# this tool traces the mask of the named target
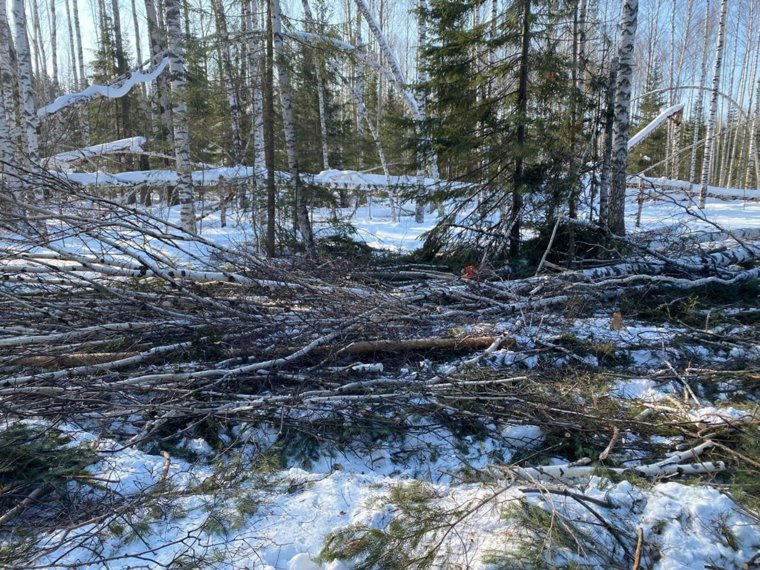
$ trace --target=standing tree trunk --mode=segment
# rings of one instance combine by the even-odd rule
[[[72,91],[80,88],[80,83],[78,69],[79,69],[76,63],[77,53],[77,49],[74,37],[73,26],[73,22],[70,9],[69,0],[65,0],[65,5],[67,20],[67,24],[71,57],[71,64],[73,79]]]
[[[230,120],[233,148],[233,164],[238,165],[243,164],[243,148],[241,134],[240,105],[234,82],[232,59],[230,49],[230,42],[227,24],[227,20],[222,0],[211,0],[218,40],[221,44],[221,69],[230,112]]]
[[[760,175],[759,171],[760,167],[757,156],[757,127],[760,122],[760,80],[758,80],[755,91],[756,91],[755,111],[751,123],[749,130],[749,140],[748,159],[744,179],[744,188],[750,188],[753,165],[755,173],[755,187],[760,189]]]
[[[178,182],[177,186],[181,208],[180,221],[183,230],[194,234],[196,230],[194,203],[194,193],[190,157],[189,133],[187,117],[185,53],[182,43],[182,32],[179,7],[176,0],[165,0],[165,15],[168,38],[168,52],[171,81],[174,142]]]
[[[42,35],[37,0],[31,0],[30,4],[32,9],[33,26],[34,36],[33,34],[34,56],[37,67],[36,71],[44,92],[48,83],[47,68],[47,64],[48,60]],[[27,32],[29,31],[27,27]]]
[[[512,195],[512,207],[510,217],[510,256],[514,259],[518,256],[520,251],[521,213],[523,203],[522,196],[524,189],[524,159],[523,155],[525,150],[528,95],[527,91],[529,67],[528,62],[531,38],[530,33],[531,0],[522,0],[522,14],[521,51],[520,55],[518,88],[516,108],[517,118],[517,129],[516,138],[517,146]]]
[[[77,63],[79,70],[80,89],[87,88],[88,82],[84,61],[82,38],[78,6],[78,0],[72,0],[72,6],[74,23],[74,27],[77,43]],[[84,146],[90,145],[90,133],[88,104],[86,101],[81,107],[81,124],[82,142]]]
[[[699,207],[704,208],[706,200],[709,177],[713,161],[713,153],[715,129],[716,124],[722,60],[728,2],[727,0],[721,0],[720,14],[712,85],[712,89],[706,139],[701,178]]]
[[[418,0],[417,8],[418,12],[418,34],[417,57],[417,81],[420,88],[417,93],[418,123],[424,122],[425,112],[425,102],[424,85],[427,79],[423,66],[423,60],[422,53],[425,49],[427,32],[424,13],[426,9],[426,0]],[[417,150],[417,171],[416,175],[417,185],[417,196],[415,206],[415,223],[424,223],[424,207],[426,202],[425,173],[425,158],[424,151]],[[424,127],[421,123],[418,128],[418,135]],[[417,145],[423,144],[420,136],[418,136]]]
[[[152,92],[151,108],[159,120],[152,120],[154,140],[163,141],[169,146],[172,140],[172,126],[171,107],[169,101],[169,87],[166,76],[162,74],[157,79],[155,88]],[[159,62],[165,43],[160,24],[156,7],[154,0],[145,0],[146,13],[151,52],[151,59],[153,66]],[[170,193],[170,198],[174,194]]]
[[[269,0],[271,4],[272,29],[279,83],[283,123],[289,170],[292,177],[294,196],[295,219],[304,241],[308,255],[313,258],[318,257],[308,213],[306,198],[303,194],[303,189],[300,177],[297,150],[295,125],[293,115],[292,99],[289,75],[288,64],[284,49],[281,27],[281,17],[279,0]]]
[[[19,90],[22,103],[22,120],[26,141],[26,152],[30,163],[34,166],[38,166],[40,158],[37,128],[39,123],[36,112],[34,81],[32,70],[32,60],[29,42],[27,36],[27,24],[24,0],[13,0],[13,14],[15,27]]]
[[[322,73],[322,57],[317,57],[315,51],[311,50],[317,85],[319,121],[320,125],[320,137],[322,156],[322,166],[324,170],[330,169],[327,138],[325,88]],[[311,11],[308,0],[302,0],[302,5],[306,21],[307,30],[313,33],[318,33],[316,22]]]
[[[131,7],[134,31],[135,39],[135,47],[137,58],[137,64],[142,66],[143,60],[141,38],[138,14],[137,13],[136,4],[135,0],[131,0]],[[143,99],[146,97],[146,87],[144,83],[140,83],[139,89]]]
[[[267,174],[267,256],[275,257],[276,196],[275,181],[275,157],[274,108],[274,90],[273,69],[274,65],[273,44],[273,27],[272,22],[273,18],[271,1],[267,0],[267,35],[266,54],[263,87],[263,128],[265,148],[265,155]]]
[[[611,61],[606,96],[605,128],[604,135],[604,151],[600,176],[599,203],[599,225],[604,228],[608,226],[609,222],[609,196],[613,143],[613,129],[615,113],[615,95],[618,67],[618,57],[613,57]]]
[[[6,122],[13,149],[14,162],[18,162],[20,147],[20,127],[17,120],[14,87],[17,83],[17,69],[13,62],[11,54],[12,38],[7,12],[6,3],[0,0],[0,95],[3,101],[3,105],[6,110]]]
[[[626,171],[628,156],[628,134],[630,119],[631,79],[633,74],[634,52],[634,43],[637,25],[638,13],[638,0],[623,0],[618,53],[618,70],[615,100],[615,117],[613,129],[613,148],[612,181],[609,199],[608,222],[609,229],[616,235],[625,235],[625,218]]]
[[[13,14],[16,32],[16,42],[18,77],[19,88],[22,105],[22,122],[24,127],[26,156],[32,169],[38,168],[40,161],[39,144],[37,132],[39,122],[36,112],[34,81],[32,70],[32,60],[29,42],[27,36],[27,24],[24,0],[13,0]],[[34,200],[39,204],[43,204],[45,200],[45,193],[40,185],[35,185],[34,194]],[[35,228],[43,240],[47,239],[46,223],[42,220],[35,224]]]
[[[689,177],[689,183],[696,184],[697,155],[697,150],[701,125],[703,116],[703,92],[705,85],[707,74],[707,58],[710,36],[710,30],[708,18],[706,17],[704,23],[704,29],[703,48],[699,88],[696,101],[693,121],[694,127]],[[707,0],[706,13],[709,14],[710,8],[710,0]]]
[[[248,28],[250,32],[248,42],[248,71],[252,92],[252,110],[251,141],[253,152],[253,166],[257,173],[265,168],[265,157],[263,109],[262,84],[260,65],[260,45],[254,33],[255,28],[253,14],[257,6],[256,2],[252,3],[247,0],[248,12]]]
[[[53,93],[57,94],[59,84],[58,77],[57,33],[57,24],[55,0],[49,0],[49,9],[50,19],[49,23],[51,46],[52,78]]]

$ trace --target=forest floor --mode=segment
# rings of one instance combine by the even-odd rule
[[[29,247],[12,235],[4,237],[0,397],[0,566],[54,568],[248,568],[287,570],[370,568],[569,568],[760,569],[760,287],[754,254],[760,244],[760,203],[710,202],[703,220],[686,216],[680,200],[644,206],[640,234],[658,230],[637,262],[671,260],[650,276],[570,272],[516,280],[493,273],[469,280],[438,266],[373,255],[361,265],[337,262],[302,271],[297,260],[259,266],[245,248],[255,237],[242,217],[221,228],[216,215],[203,219],[199,234],[207,241],[184,242],[157,221],[167,212],[134,223],[86,224],[66,218],[47,249]],[[397,252],[414,250],[433,223],[391,222],[381,204],[354,212],[351,222],[365,244]],[[687,277],[696,254],[704,265],[742,247],[750,257]],[[687,245],[692,236],[707,233],[711,239]]]

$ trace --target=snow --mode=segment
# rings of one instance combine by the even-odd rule
[[[146,142],[145,137],[139,136],[103,143],[57,154],[43,160],[43,164],[47,164],[48,168],[68,169],[68,163],[80,160],[85,160],[104,155],[123,152],[132,153],[140,153],[144,152],[143,146]]]
[[[682,111],[684,107],[684,103],[679,103],[668,108],[663,111],[654,119],[640,131],[629,140],[627,146],[629,151],[645,139],[655,130],[672,116]]]
[[[109,98],[119,98],[125,96],[136,84],[154,81],[164,70],[169,65],[169,58],[163,58],[153,69],[147,72],[137,71],[132,72],[127,78],[113,85],[101,85],[95,84],[91,85],[84,90],[78,93],[66,94],[59,97],[52,103],[37,110],[37,117],[43,118],[55,113],[67,107],[77,103],[94,97],[98,95]]]
[[[657,384],[653,380],[647,379],[630,379],[632,380],[620,381],[611,392],[611,395],[618,397],[625,400],[640,400],[648,402],[655,402],[666,397],[665,393],[657,388]]]
[[[384,475],[377,472],[358,473],[345,469],[351,462],[345,462],[343,467],[324,474],[292,467],[278,473],[267,481],[245,483],[233,493],[217,497],[201,494],[180,494],[160,519],[142,518],[149,525],[140,531],[140,541],[105,535],[90,536],[80,547],[46,554],[39,562],[76,563],[83,570],[94,570],[103,566],[91,562],[90,541],[97,540],[101,555],[118,557],[118,569],[147,563],[164,566],[183,554],[198,558],[216,552],[224,559],[214,567],[228,569],[313,570],[345,570],[353,566],[345,562],[322,563],[318,557],[328,533],[354,523],[384,529],[397,513],[387,502],[387,493],[393,486],[410,484],[410,478]],[[654,484],[651,488],[639,488],[626,481],[615,483],[595,475],[577,489],[580,494],[610,503],[612,508],[593,507],[603,518],[625,529],[643,528],[645,544],[659,553],[659,560],[651,567],[657,570],[682,570],[715,567],[727,568],[740,567],[760,549],[760,529],[728,496],[713,488],[671,482]],[[468,561],[468,568],[485,570],[488,566],[483,560],[487,552],[509,550],[509,530],[517,522],[504,515],[506,507],[521,499],[555,510],[578,524],[597,522],[591,513],[574,499],[557,495],[525,495],[516,488],[502,489],[499,485],[451,482],[432,485],[432,507],[447,509],[483,502],[448,545],[446,560],[451,563]],[[93,474],[111,481],[108,486],[127,496],[153,487],[162,477],[164,458],[122,448],[92,468]],[[175,489],[189,489],[209,476],[212,471],[172,458],[169,479]],[[541,437],[537,426],[509,426],[504,431],[516,438]],[[593,534],[598,547],[610,553],[616,549],[613,538],[601,528]],[[95,442],[103,451],[113,447],[113,442],[101,441],[81,431],[70,431],[81,442]],[[96,528],[89,524],[68,532],[85,538]],[[210,516],[221,523],[220,530],[202,531]],[[246,509],[242,519],[236,505],[243,500],[250,500],[256,508]],[[45,541],[50,544],[62,535],[52,534]],[[273,487],[266,493],[259,486]],[[449,467],[453,469],[457,463],[451,459]]]

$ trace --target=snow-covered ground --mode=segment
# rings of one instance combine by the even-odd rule
[[[97,500],[121,501],[141,494],[149,500],[130,510],[114,509],[113,516],[40,537],[38,566],[88,568],[203,568],[289,570],[348,570],[356,561],[319,558],[330,537],[342,529],[373,529],[386,539],[395,522],[409,522],[407,506],[398,502],[398,489],[424,489],[422,512],[440,513],[443,530],[428,534],[419,547],[440,545],[434,567],[494,569],[497,559],[512,559],[539,548],[543,563],[556,568],[580,560],[568,544],[543,542],[554,528],[575,533],[578,549],[586,551],[582,561],[594,568],[628,567],[640,532],[646,563],[659,570],[756,568],[760,546],[759,520],[716,485],[668,479],[628,482],[601,472],[572,483],[570,495],[559,492],[555,481],[514,481],[514,472],[503,466],[526,457],[546,444],[546,432],[530,422],[487,426],[492,435],[481,438],[457,435],[439,427],[427,431],[421,418],[418,433],[402,442],[379,438],[371,448],[321,449],[307,464],[294,462],[272,470],[255,469],[256,459],[276,437],[277,427],[259,428],[227,456],[212,462],[213,449],[202,439],[190,436],[181,445],[201,459],[193,462],[177,454],[166,457],[97,437],[93,426],[58,426],[75,439],[73,444],[96,447],[103,460],[89,468],[100,485],[87,491]],[[610,327],[610,315],[602,312],[583,316],[531,315],[466,325],[465,333],[509,335],[515,343],[490,353],[483,364],[506,375],[552,370],[571,363],[571,357],[550,348],[568,341],[605,346],[629,359],[628,374],[612,374],[604,396],[647,409],[672,403],[682,389],[677,382],[657,380],[652,373],[677,359],[718,362],[734,359],[760,360],[760,344],[731,352],[709,349],[684,341],[689,329],[671,324],[628,322],[621,328]],[[708,200],[703,220],[685,215],[688,201],[677,199],[643,204],[641,231],[667,227],[681,233],[721,229],[760,229],[760,202]],[[438,219],[430,213],[425,223],[416,223],[410,214],[393,223],[387,204],[377,201],[357,209],[350,220],[359,238],[374,248],[400,252],[415,250]],[[742,407],[700,395],[700,405],[678,401],[679,420],[699,428],[725,424],[758,423],[758,408]],[[188,245],[177,239],[157,239],[119,233],[119,246],[140,256],[147,251],[177,263],[203,267],[212,249],[196,242]],[[208,242],[234,250],[255,242],[256,235],[247,218],[231,209],[227,227],[221,228],[218,212],[202,218],[198,231]],[[71,234],[53,241],[53,247],[83,255],[104,255],[126,262],[130,258],[94,235]],[[211,484],[224,473],[236,453],[252,471],[226,485]],[[657,459],[624,449],[611,456],[630,467]],[[314,218],[318,234],[332,233],[329,211],[317,211]],[[443,374],[453,372],[461,362],[419,363]],[[549,518],[549,529],[529,526],[541,524],[525,505],[540,508]],[[674,448],[681,436],[657,436],[650,443]],[[600,367],[598,357],[586,353],[581,364],[594,371]],[[157,206],[156,215],[178,223],[178,207],[164,212]],[[632,194],[628,210],[628,224],[632,234],[637,207]],[[383,369],[369,363],[363,371],[382,376]],[[558,455],[549,461],[563,464],[569,460]],[[450,532],[445,531],[449,519],[458,521]],[[634,441],[634,434],[623,434],[622,441]]]

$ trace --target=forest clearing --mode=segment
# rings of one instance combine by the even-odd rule
[[[760,569],[760,183],[758,153],[760,110],[760,3],[754,0],[466,0],[289,0],[96,2],[79,7],[76,0],[0,1],[0,568],[126,568],[306,570],[393,569]]]

